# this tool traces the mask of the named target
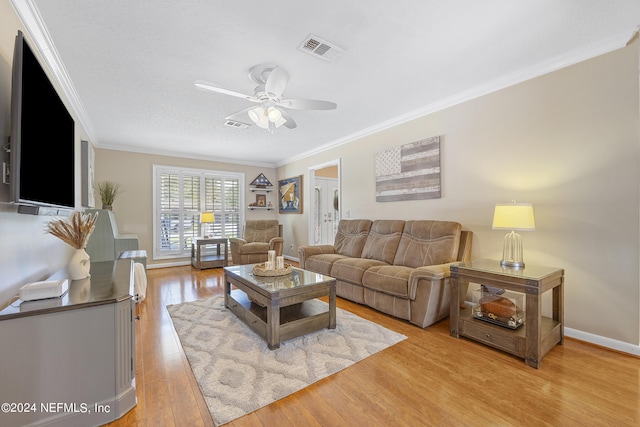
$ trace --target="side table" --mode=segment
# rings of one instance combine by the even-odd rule
[[[228,265],[228,238],[199,238],[193,240],[191,252],[191,262],[193,267],[199,270],[203,269],[219,267],[224,267]],[[216,249],[209,248],[215,245]]]
[[[457,338],[463,336],[523,358],[526,364],[537,369],[541,364],[541,358],[557,344],[563,344],[563,299],[564,269],[527,265],[522,269],[503,268],[497,260],[478,260],[451,265],[450,292],[450,334]],[[518,292],[525,294],[525,323],[517,329],[511,329],[479,320],[473,317],[470,308],[462,308],[460,299],[459,288],[467,289],[470,283]],[[552,318],[542,316],[541,295],[550,290],[552,291]]]

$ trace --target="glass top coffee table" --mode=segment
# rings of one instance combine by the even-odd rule
[[[254,264],[224,267],[225,285],[224,291],[225,307],[234,312],[237,317],[266,339],[268,346],[271,350],[279,348],[281,342],[324,328],[336,329],[336,282],[334,278],[295,267],[290,274],[284,276],[270,277],[254,276],[253,270]],[[329,296],[329,305],[315,298]]]

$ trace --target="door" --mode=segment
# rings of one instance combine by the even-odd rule
[[[340,212],[341,206],[340,177],[340,159],[339,159],[309,168],[309,185],[308,189],[310,196],[310,208],[308,212],[308,221],[309,225],[308,244],[314,245],[327,244],[333,244],[339,221],[341,216]]]
[[[325,244],[333,244],[339,218],[339,211],[338,207],[339,195],[338,180],[336,178],[315,177],[314,195],[315,209],[314,216],[315,220],[314,227],[314,245]]]

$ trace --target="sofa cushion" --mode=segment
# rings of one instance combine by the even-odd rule
[[[447,263],[455,261],[457,256],[462,225],[456,222],[444,221],[416,220],[406,222],[404,229],[393,263],[394,265],[410,267],[417,267]]]
[[[356,220],[340,220],[334,242],[335,252],[348,257],[357,258],[361,257],[363,247],[364,247],[372,222],[371,220],[358,219]]]
[[[253,254],[266,253],[269,249],[269,244],[262,242],[249,242],[251,243],[246,243],[241,246],[240,251],[243,254]]]
[[[381,261],[361,258],[343,258],[335,261],[332,266],[330,276],[343,281],[356,284],[361,284],[363,275],[367,269],[376,266],[389,265]]]
[[[371,290],[396,296],[407,299],[411,297],[409,290],[409,278],[414,268],[402,266],[373,266],[364,273],[362,280],[363,287]]]
[[[331,275],[332,266],[335,262],[339,260],[349,258],[345,256],[338,254],[318,254],[310,256],[305,261],[304,269],[311,271],[329,276]]]
[[[401,220],[375,220],[371,227],[362,252],[362,258],[374,259],[382,261],[388,264],[392,264],[404,229],[405,221]]]

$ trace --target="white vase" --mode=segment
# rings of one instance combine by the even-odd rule
[[[90,257],[84,249],[76,249],[71,258],[68,264],[68,268],[67,269],[71,280],[79,280],[84,279],[90,277]]]

